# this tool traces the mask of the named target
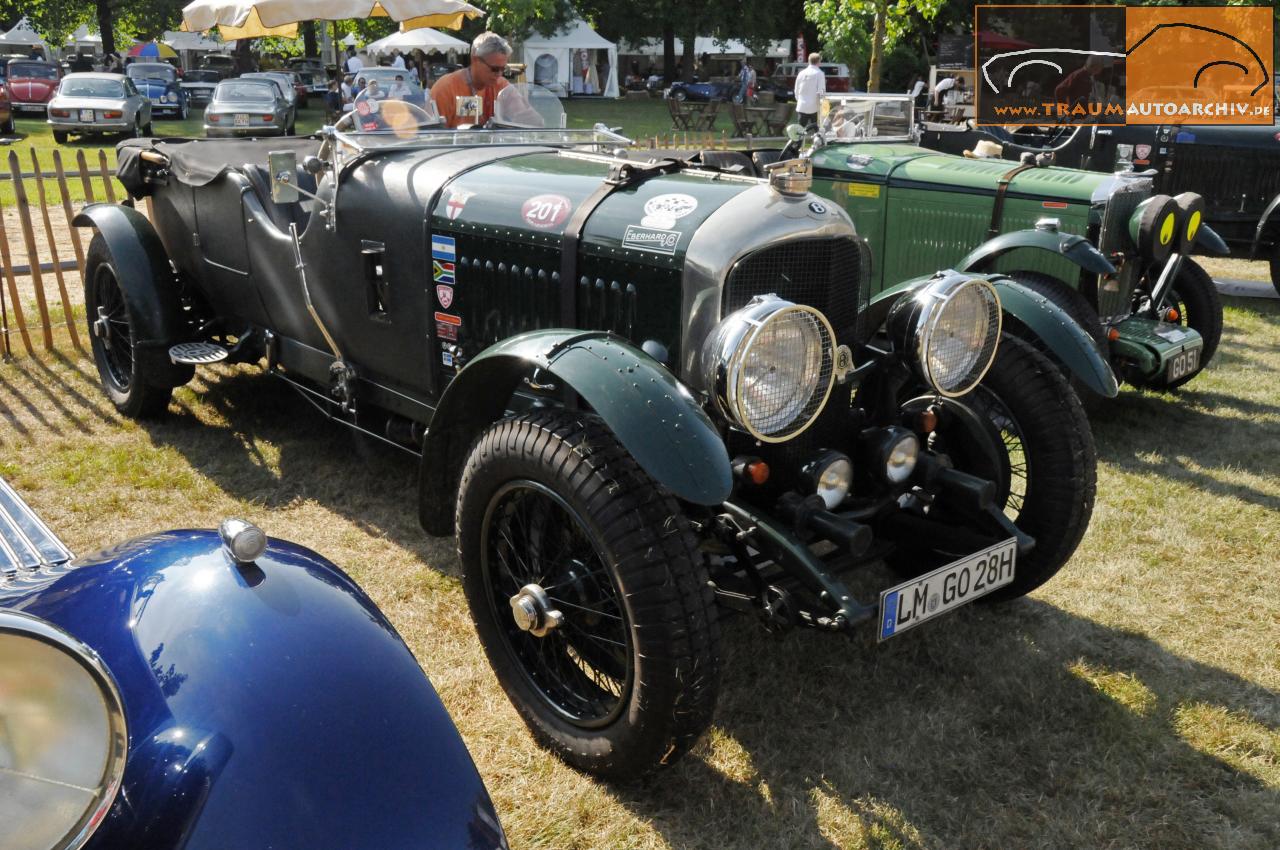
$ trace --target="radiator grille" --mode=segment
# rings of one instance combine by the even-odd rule
[[[1128,222],[1133,212],[1142,201],[1151,196],[1152,190],[1146,181],[1122,185],[1108,199],[1098,240],[1099,251],[1109,258],[1117,253],[1128,253],[1132,255],[1136,248],[1128,232]],[[1116,264],[1122,268],[1118,279],[1100,283],[1097,293],[1097,311],[1104,321],[1110,317],[1127,314],[1131,311],[1132,290],[1140,271],[1133,263]]]
[[[1187,190],[1203,195],[1209,214],[1239,212],[1243,203],[1245,212],[1260,213],[1268,201],[1280,192],[1280,151],[1260,149],[1244,149],[1226,146],[1191,144],[1181,144],[1176,147],[1167,193],[1173,196]]]
[[[787,301],[812,307],[822,312],[831,323],[839,341],[864,338],[861,322],[869,295],[868,280],[870,265],[865,241],[858,239],[805,239],[761,249],[738,261],[730,271],[724,289],[722,313],[726,315],[744,306],[756,295],[773,294]]]

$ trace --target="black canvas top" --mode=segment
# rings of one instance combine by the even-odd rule
[[[171,178],[190,186],[203,186],[217,179],[224,171],[248,164],[265,166],[270,151],[294,151],[299,162],[308,156],[317,154],[321,143],[319,139],[304,137],[286,137],[265,139],[131,139],[117,145],[117,177],[132,197],[140,198],[150,194],[150,187],[142,182],[139,155],[145,150],[154,150],[168,157]]]

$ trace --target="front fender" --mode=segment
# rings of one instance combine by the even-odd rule
[[[135,323],[134,355],[147,361],[142,373],[162,385],[179,386],[190,380],[190,367],[177,366],[170,361],[168,349],[182,338],[181,318],[182,312],[168,256],[152,224],[143,214],[128,206],[110,203],[86,205],[73,220],[73,225],[81,227],[92,226],[103,238],[119,275],[119,283]]]
[[[698,403],[665,367],[631,344],[605,333],[555,329],[523,333],[491,346],[470,363],[451,382],[433,416],[424,446],[420,484],[420,518],[424,528],[435,535],[450,533],[456,483],[470,445],[488,425],[502,417],[517,386],[537,370],[537,381],[577,393],[604,421],[627,450],[650,476],[681,499],[698,504],[717,505],[729,497],[732,485],[730,461],[720,433]]]
[[[1001,256],[1019,248],[1031,248],[1059,254],[1086,271],[1095,274],[1114,274],[1116,270],[1112,263],[1083,236],[1048,230],[1031,229],[1008,232],[995,237],[980,245],[959,261],[955,268],[960,272],[989,271],[992,264]]]
[[[1118,396],[1118,382],[1109,364],[1099,351],[1092,337],[1058,304],[1009,278],[995,277],[989,280],[999,293],[1004,312],[1019,320],[1047,347],[1054,357],[1073,373],[1093,392],[1108,398]]]
[[[1275,215],[1280,208],[1280,193],[1268,204],[1260,217],[1255,229],[1255,235],[1251,247],[1250,257],[1254,259],[1258,258],[1257,250],[1264,245],[1264,234],[1273,229],[1268,226],[1275,222],[1280,228],[1280,216]],[[1208,227],[1202,227],[1197,236],[1197,241]],[[1280,242],[1280,239],[1272,238],[1273,243]]]

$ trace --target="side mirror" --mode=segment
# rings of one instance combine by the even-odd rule
[[[295,151],[273,151],[268,153],[268,170],[271,182],[271,197],[273,202],[280,204],[287,204],[299,201],[300,196],[296,183],[297,160]]]

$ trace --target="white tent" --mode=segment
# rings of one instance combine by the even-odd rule
[[[224,51],[227,47],[227,43],[206,36],[197,32],[173,31],[165,31],[160,42],[178,51]]]
[[[406,31],[402,31],[370,43],[364,48],[371,56],[396,50],[403,52],[419,49],[427,53],[438,51],[444,53],[451,52],[470,52],[470,43],[429,28],[420,28]]]
[[[0,36],[0,48],[7,47],[40,47],[46,57],[51,58],[52,54],[42,38],[34,29],[26,17],[24,15],[11,30]]]
[[[721,40],[706,36],[694,39],[695,54],[698,58],[705,54],[711,56],[728,55],[787,59],[790,55],[788,40],[774,40],[769,43],[764,54],[758,54],[748,49],[744,42],[735,39]],[[663,43],[661,39],[646,39],[635,41],[625,40],[620,46],[622,54],[658,57],[663,56]],[[683,40],[677,37],[674,41],[674,51],[677,59],[683,56]]]
[[[599,35],[584,21],[579,19],[551,37],[532,36],[523,43],[523,55],[526,66],[526,80],[545,86],[563,96],[570,94],[602,94],[607,97],[617,97],[619,93],[617,74],[617,47]],[[600,79],[599,67],[602,54],[607,64],[606,79]],[[591,83],[593,77],[598,81],[593,87]]]

